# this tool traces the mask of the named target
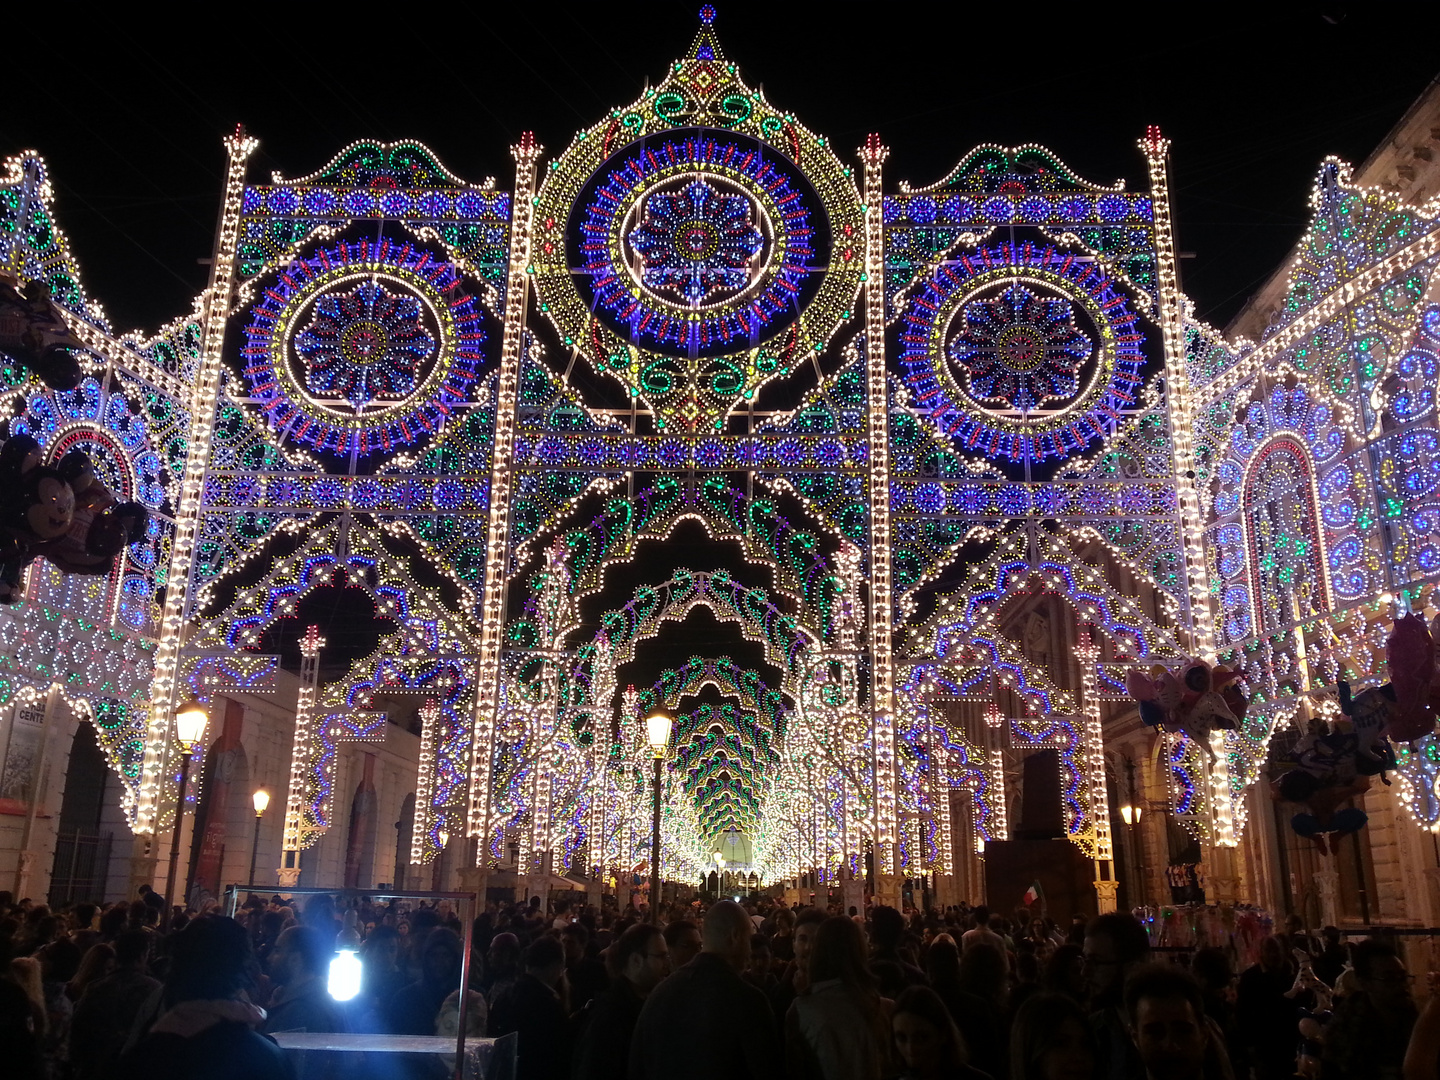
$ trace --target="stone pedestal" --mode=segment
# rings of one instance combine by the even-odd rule
[[[1093,881],[1096,893],[1097,913],[1102,914],[1115,912],[1117,908],[1117,900],[1118,882],[1114,880],[1097,880]]]
[[[887,906],[898,910],[902,910],[903,900],[903,876],[895,874],[882,874],[876,874],[873,899],[876,906]]]
[[[849,915],[852,908],[858,913],[863,915],[865,910],[864,899],[864,882],[854,878],[847,873],[846,877],[841,884],[841,891],[843,914]]]
[[[277,868],[278,887],[282,890],[296,888],[301,874],[301,868],[296,867],[292,868]]]
[[[137,837],[136,849],[143,852],[148,848],[151,853],[135,854],[129,860],[129,868],[127,901],[132,901],[138,898],[138,890],[141,885],[155,886],[158,861],[153,852],[153,847],[146,838]]]
[[[459,891],[476,894],[479,910],[484,910],[486,903],[486,895],[488,887],[489,872],[488,868],[475,866],[463,867],[459,872]]]

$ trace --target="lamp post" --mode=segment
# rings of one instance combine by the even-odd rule
[[[270,795],[265,789],[259,788],[253,794],[252,799],[256,821],[252,847],[248,883],[254,884],[260,832],[260,825],[262,816],[267,807],[270,800]]]
[[[659,860],[660,856],[660,827],[662,764],[674,721],[668,714],[657,712],[647,717],[645,721],[647,737],[653,755],[653,803],[650,881],[650,922],[658,923],[660,880]]]
[[[1142,901],[1148,902],[1143,851],[1143,836],[1136,836],[1144,810],[1142,801],[1136,797],[1135,773],[1135,762],[1128,757],[1124,760],[1127,776],[1127,789],[1124,802],[1120,807],[1120,813],[1129,834],[1132,861],[1137,866],[1138,892]]]
[[[723,891],[723,876],[725,861],[723,854],[719,849],[712,854],[717,867],[717,884],[716,895],[717,899]]]
[[[184,808],[185,792],[188,782],[190,762],[195,746],[203,737],[209,719],[204,704],[192,699],[181,705],[176,711],[175,720],[176,735],[179,741],[182,762],[167,879],[165,924],[167,928],[171,923],[175,901],[174,892],[176,885]]]

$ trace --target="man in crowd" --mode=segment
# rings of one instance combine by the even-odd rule
[[[1214,1047],[1205,1018],[1201,989],[1191,976],[1173,967],[1155,965],[1137,970],[1124,986],[1124,1003],[1135,1046],[1147,1080],[1205,1080],[1207,1057],[1216,1053],[1218,1062],[1223,1059],[1223,1049]]]
[[[702,939],[700,930],[691,919],[678,919],[667,924],[664,929],[665,938],[669,951],[672,970],[687,965],[702,949]]]
[[[280,987],[271,998],[263,1031],[267,1033],[296,1031],[313,1032],[340,1032],[346,1029],[327,988],[328,966],[334,955],[333,935],[327,940],[325,932],[313,926],[292,926],[282,932],[270,957],[270,977]]]
[[[609,986],[577,1018],[578,1036],[574,1050],[571,1080],[623,1080],[627,1072],[632,1036],[645,1000],[670,972],[668,947],[660,930],[652,924],[638,924],[626,929],[611,951],[611,966],[614,977]]]
[[[1099,1057],[1096,1075],[1102,1080],[1129,1080],[1139,1073],[1139,1062],[1122,1009],[1124,986],[1129,975],[1149,959],[1149,940],[1143,926],[1130,914],[1112,912],[1095,918],[1086,928],[1083,947],[1084,970],[1091,1014],[1090,1023],[1098,1044]]]
[[[568,1011],[560,981],[565,972],[565,951],[559,940],[549,935],[537,937],[524,954],[524,972],[512,987],[498,997],[490,1016],[490,1032],[493,1038],[516,1032],[518,1036],[516,1080],[564,1080],[569,1064]]]
[[[701,951],[692,962],[678,969],[650,994],[641,1012],[631,1045],[629,1080],[662,1080],[683,1071],[688,1080],[749,1080],[772,1076],[780,1062],[780,1047],[772,1014],[764,994],[740,978],[749,960],[753,924],[740,905],[728,900],[714,904],[704,918]]]

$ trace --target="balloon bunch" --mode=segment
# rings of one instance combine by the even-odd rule
[[[1169,669],[1157,666],[1147,672],[1133,668],[1126,674],[1126,689],[1138,703],[1142,722],[1172,732],[1182,732],[1198,744],[1213,759],[1215,755],[1208,742],[1211,731],[1236,729],[1246,713],[1248,702],[1237,682],[1239,672],[1222,666],[1213,666],[1202,660],[1192,660],[1181,669],[1178,676]]]
[[[1440,672],[1437,668],[1434,636],[1440,635],[1440,616],[1428,627],[1420,615],[1410,614],[1396,621],[1386,644],[1386,654],[1390,677],[1391,705],[1384,732],[1392,741],[1403,742],[1420,738],[1433,731],[1440,712]]]

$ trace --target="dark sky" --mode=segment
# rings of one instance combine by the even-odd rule
[[[1440,18],[1417,23],[1409,13],[1428,5],[1335,7],[1328,22],[1312,9],[1288,14],[1227,5],[995,4],[803,4],[721,2],[716,25],[727,53],[748,80],[845,151],[876,129],[892,148],[891,181],[932,182],[977,142],[1043,142],[1089,180],[1144,186],[1143,164],[1134,140],[1155,122],[1174,140],[1173,175],[1180,247],[1197,255],[1184,264],[1185,287],[1204,316],[1223,325],[1284,256],[1305,226],[1310,177],[1327,152],[1362,161],[1440,68]],[[555,152],[579,129],[632,98],[690,43],[699,4],[519,5],[504,6],[216,5],[224,21],[188,7],[181,26],[130,18],[96,26],[72,11],[56,24],[49,5],[29,5],[30,35],[7,14],[7,63],[34,66],[11,86],[0,125],[0,153],[36,147],[51,163],[60,222],[75,242],[88,290],[105,303],[119,329],[154,326],[188,307],[205,276],[196,260],[210,253],[223,163],[219,138],[239,120],[263,141],[250,176],[304,175],[357,137],[419,138],[461,176],[511,181],[508,146],[528,127]],[[878,11],[882,26],[860,21]]]

